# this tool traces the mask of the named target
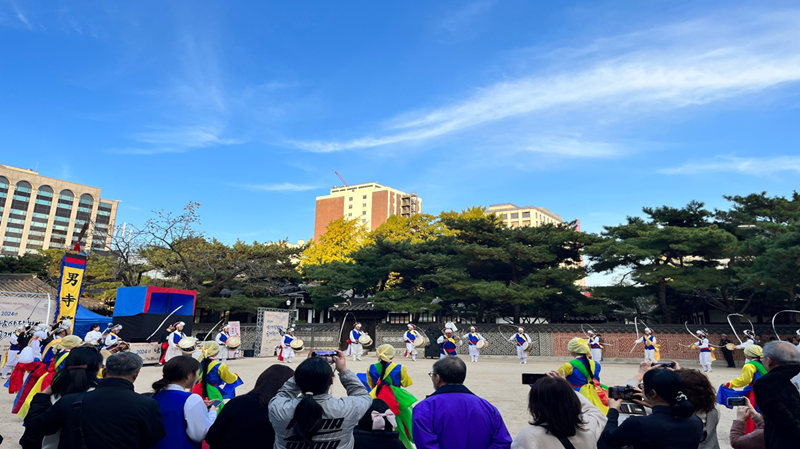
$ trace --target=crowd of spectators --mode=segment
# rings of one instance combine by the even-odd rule
[[[131,353],[116,353],[107,359],[101,380],[97,378],[103,359],[94,348],[74,348],[52,385],[33,398],[21,444],[26,447],[63,448],[202,448],[273,447],[279,449],[299,449],[320,447],[400,449],[409,443],[399,439],[397,418],[387,402],[373,398],[354,372],[346,367],[346,357],[340,352],[331,357],[308,357],[293,370],[283,365],[273,365],[261,374],[251,392],[231,400],[217,413],[217,405],[186,391],[198,381],[200,364],[191,357],[176,357],[163,366],[163,378],[153,384],[153,391],[144,395],[135,393],[134,385],[143,363],[140,357]],[[622,399],[609,398],[607,415],[574,389],[561,373],[554,371],[530,386],[528,397],[529,426],[512,439],[498,409],[466,388],[467,366],[459,357],[438,359],[429,374],[433,392],[413,407],[413,442],[418,449],[535,449],[688,448],[719,449],[716,392],[706,375],[696,370],[657,366],[645,361],[628,383],[637,404],[645,407],[645,416],[622,415]],[[753,384],[760,414],[750,403],[738,408],[729,438],[734,449],[772,449],[797,447],[800,437],[800,393],[791,380],[800,374],[800,352],[789,342],[770,342],[764,347],[762,359],[767,373]],[[337,377],[346,391],[346,397],[335,397],[329,393]],[[750,416],[759,429],[745,435],[744,421]]]

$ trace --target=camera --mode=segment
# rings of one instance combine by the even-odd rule
[[[541,379],[547,377],[547,375],[545,374],[531,373],[522,373],[522,384],[527,385],[532,385]]]
[[[324,357],[326,361],[330,364],[331,364],[335,363],[334,358],[339,353],[336,351],[313,351],[311,356],[314,357]]]
[[[609,387],[608,393],[610,399],[630,401],[636,398],[637,392],[632,388],[628,386],[616,386],[614,387]]]

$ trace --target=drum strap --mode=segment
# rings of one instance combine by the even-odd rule
[[[566,449],[575,449],[575,447],[567,438],[563,437],[558,437],[558,439],[564,447]]]

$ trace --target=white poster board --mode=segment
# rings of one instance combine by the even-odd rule
[[[161,354],[161,343],[130,343],[130,348],[129,352],[139,355],[143,360],[143,364],[156,364],[159,362]]]
[[[228,324],[230,327],[229,332],[231,336],[238,336],[241,340],[241,329],[239,321],[229,321]],[[240,358],[243,357],[243,350],[241,345],[236,351],[229,351],[228,359]]]
[[[289,322],[289,313],[286,311],[262,311],[262,325],[261,334],[260,357],[274,356],[274,348],[280,344],[282,339],[281,329],[287,329]]]
[[[45,294],[39,296],[31,295],[28,297],[18,296],[14,296],[13,293],[0,292],[0,358],[4,354],[10,345],[8,337],[14,332],[19,325],[26,325],[47,322],[47,313],[49,301],[49,296]]]

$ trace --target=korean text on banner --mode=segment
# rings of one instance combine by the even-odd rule
[[[9,340],[7,337],[16,331],[17,327],[37,324],[47,322],[48,318],[46,315],[47,307],[36,307],[46,303],[49,299],[48,295],[44,294],[39,298],[6,297],[4,296],[0,297],[0,359],[9,347]]]
[[[229,332],[231,336],[236,336],[241,338],[240,321],[230,321],[226,324],[230,325]],[[235,351],[230,351],[228,358],[230,359],[243,357],[243,350],[241,346]]]
[[[280,345],[282,337],[280,330],[288,328],[289,318],[289,313],[281,311],[263,311],[263,324],[261,340],[260,356],[269,356],[273,355],[275,346]]]
[[[58,303],[55,317],[55,324],[66,319],[74,323],[78,304],[81,296],[82,288],[82,284],[86,268],[87,256],[80,254],[71,254],[67,253],[62,261],[61,268],[61,277],[59,282],[58,297]]]

